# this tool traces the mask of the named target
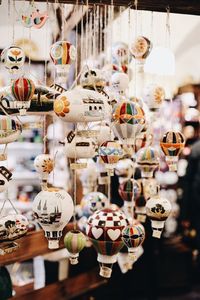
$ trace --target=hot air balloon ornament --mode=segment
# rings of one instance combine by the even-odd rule
[[[99,148],[99,155],[104,163],[106,164],[106,168],[111,177],[112,176],[114,175],[114,171],[113,171],[116,165],[116,164],[119,160],[122,157],[123,153],[121,146],[118,142],[114,141],[105,141]]]
[[[150,53],[152,48],[152,44],[150,40],[147,38],[143,36],[138,36],[133,42],[130,48],[130,51],[132,55],[137,62],[138,64],[143,65],[146,59]]]
[[[45,232],[45,236],[48,241],[48,249],[55,249],[59,248],[59,241],[62,235],[62,231],[65,226],[70,220],[73,215],[74,209],[73,201],[71,197],[65,190],[53,188],[49,189],[39,192],[34,199],[33,204],[33,208],[34,216]]]
[[[137,136],[142,130],[144,126],[145,122],[145,117],[143,109],[136,103],[135,102],[127,101],[122,101],[121,103],[117,104],[114,108],[112,115],[112,127],[114,132],[119,139],[125,143],[130,144],[134,144]]]
[[[144,91],[144,95],[143,99],[146,104],[147,104],[148,108],[152,111],[158,111],[162,104],[165,99],[165,91],[163,87],[159,85],[155,84],[151,84],[147,86]]]
[[[119,160],[117,164],[115,169],[115,173],[118,177],[119,178],[119,182],[120,184],[126,181],[134,176],[135,170],[135,164],[132,159],[128,158],[123,159]]]
[[[100,273],[99,273],[102,277],[109,278],[111,277],[112,270],[112,266],[117,260],[117,255],[120,250],[123,246],[122,235],[122,231],[129,223],[124,214],[120,210],[104,209],[95,212],[88,220],[88,223],[86,229],[86,233],[96,250],[98,254],[97,260],[100,264]]]
[[[69,259],[71,264],[74,265],[78,264],[78,261],[79,253],[82,251],[86,244],[86,238],[84,234],[81,231],[77,230],[71,230],[65,235],[64,240],[64,244],[69,254]]]
[[[80,205],[82,210],[83,215],[87,217],[91,216],[95,211],[103,209],[108,208],[109,204],[109,200],[108,199],[103,193],[99,192],[90,192],[82,198]]]
[[[134,203],[135,199],[139,196],[141,192],[141,188],[137,181],[134,179],[128,179],[120,184],[119,187],[118,191],[120,196],[124,202],[124,205],[123,210],[127,217],[129,217],[133,218],[133,211]]]
[[[157,150],[155,148],[151,147],[146,147],[141,149],[140,149],[137,154],[137,164],[141,171],[142,178],[149,178],[153,177],[153,173],[155,170],[159,165],[159,154]]]
[[[35,86],[32,80],[29,79],[24,77],[20,77],[14,81],[11,88],[12,94],[15,99],[16,108],[19,109],[20,115],[25,115],[28,108],[30,108],[31,100],[34,94],[35,90]]]
[[[17,12],[18,16],[18,20],[24,27],[29,28],[33,28],[31,27],[38,29],[42,28],[46,22],[48,18],[48,14],[47,11],[40,12],[40,11],[36,6],[33,0],[28,6],[28,8],[22,8]]]
[[[66,41],[58,41],[51,46],[50,51],[50,56],[56,68],[57,76],[59,83],[66,83],[68,78],[69,71],[71,64],[75,61],[76,57],[76,48],[70,42]]]
[[[152,236],[156,238],[160,238],[162,233],[163,227],[164,229],[164,224],[171,212],[171,205],[170,201],[165,198],[161,197],[158,195],[149,199],[146,204],[146,213],[148,217],[151,221],[153,232]]]
[[[160,146],[162,150],[166,157],[166,161],[169,167],[169,170],[172,171],[176,171],[177,169],[178,156],[179,156],[183,149],[185,144],[185,139],[182,133],[177,131],[167,131],[163,136],[160,142]]]
[[[54,165],[54,161],[51,157],[50,155],[46,154],[41,154],[37,156],[36,157],[34,161],[34,166],[36,170],[40,175],[42,183],[42,189],[47,189],[47,183],[49,174],[53,171]]]
[[[131,57],[129,54],[129,51],[128,46],[126,43],[122,42],[118,41],[120,42],[116,42],[112,47],[112,53],[113,67],[113,71],[119,71],[119,70],[123,72],[127,73],[129,61],[130,61]]]
[[[7,144],[15,141],[18,139],[22,131],[22,127],[20,123],[19,122],[12,119],[8,116],[1,116],[0,119],[0,144],[5,144],[4,152],[1,154],[0,155],[0,160],[6,160],[7,158],[6,150]]]
[[[126,92],[128,88],[129,82],[129,78],[127,74],[120,72],[116,72],[112,74],[110,84],[113,90],[120,99],[124,99],[121,97],[125,96],[124,97],[126,96]]]
[[[144,227],[140,224],[132,224],[134,225],[130,225],[124,228],[122,232],[122,239],[125,245],[127,246],[129,255],[131,259],[133,259],[135,262],[137,259],[137,255],[138,247],[141,246],[144,241],[145,237],[145,232]]]
[[[6,167],[2,166],[0,166],[0,192],[3,192],[7,190],[9,182],[12,178],[12,174]]]
[[[21,71],[24,65],[25,59],[25,54],[22,48],[14,46],[13,46],[6,48],[2,51],[1,56],[1,61],[10,74],[14,75],[18,75]]]

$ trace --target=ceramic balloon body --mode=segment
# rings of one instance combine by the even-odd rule
[[[115,172],[116,174],[119,178],[119,182],[120,184],[128,179],[130,179],[133,175],[135,171],[135,166],[134,162],[130,159],[126,158],[127,159],[123,159],[119,160],[117,164],[116,165]]]
[[[127,246],[129,254],[131,254],[135,260],[137,259],[136,255],[137,249],[140,245],[141,246],[144,241],[145,237],[145,232],[144,227],[140,224],[132,224],[134,225],[130,225],[124,228],[122,232],[122,239],[125,245]]]
[[[24,65],[25,59],[25,55],[24,51],[20,47],[12,46],[7,48],[6,48],[2,51],[1,56],[1,61],[10,74],[17,74],[20,72]]]
[[[137,164],[141,171],[141,174],[143,178],[149,178],[153,177],[153,173],[155,170],[159,165],[159,154],[157,150],[152,147],[146,147],[141,149],[140,149],[137,154]]]
[[[143,62],[147,57],[149,55],[152,48],[152,44],[150,40],[143,36],[138,36],[133,42],[130,49],[131,53],[135,59],[139,62]]]
[[[20,77],[14,81],[11,88],[12,94],[15,99],[16,104],[16,108],[18,108],[21,114],[25,114],[26,110],[30,107],[32,97],[33,97],[35,90],[35,86],[32,80],[29,79],[24,77]]]
[[[47,179],[49,175],[52,171],[54,167],[54,161],[51,157],[50,155],[46,154],[41,154],[37,156],[36,157],[34,161],[34,166],[36,170],[41,176],[43,179]]]
[[[64,238],[64,243],[65,247],[69,253],[69,258],[72,265],[74,265],[78,263],[78,261],[79,253],[82,251],[86,244],[86,239],[85,235],[81,232],[77,230],[72,230],[67,233]]]
[[[177,167],[176,165],[178,160],[178,157],[182,151],[185,145],[185,139],[182,133],[177,131],[167,131],[163,136],[160,142],[160,146],[162,150],[166,157],[166,162],[168,163],[170,171],[176,171]]]
[[[124,95],[125,95],[127,89],[129,84],[129,78],[127,74],[120,72],[116,72],[112,75],[111,80],[111,82],[110,83],[114,91],[119,94]]]
[[[67,80],[69,72],[70,66],[75,60],[76,58],[76,49],[70,42],[66,41],[58,41],[51,46],[50,51],[50,56],[56,68],[57,75],[61,83],[65,83]]]
[[[120,184],[119,187],[118,191],[120,196],[123,200],[124,201],[131,202],[135,200],[139,196],[141,192],[141,188],[137,181],[134,179],[128,179]]]
[[[5,167],[4,166],[0,166],[0,192],[3,192],[7,190],[9,182],[12,178],[10,177],[12,177],[12,173]]]
[[[100,275],[104,277],[110,277],[112,270],[110,265],[116,262],[118,253],[123,246],[122,235],[122,230],[129,224],[124,214],[119,210],[115,211],[111,209],[104,209],[96,212],[88,219],[88,223],[86,229],[86,233],[96,250],[98,254],[98,258],[97,259],[101,265],[100,271]]]
[[[39,192],[36,196],[33,203],[33,209],[34,215],[38,222],[41,226],[45,232],[45,236],[48,241],[48,245],[49,249],[55,249],[59,248],[59,240],[62,235],[62,231],[65,226],[70,220],[73,214],[74,208],[73,201],[71,197],[65,190],[55,189],[50,189],[43,191]]]
[[[165,198],[163,198],[159,196],[154,196],[147,201],[146,206],[146,213],[149,218],[151,221],[153,232],[153,237],[160,238],[164,224],[165,220],[167,219],[170,214],[171,210],[171,205],[170,201]]]
[[[108,140],[111,140],[113,137],[113,133],[110,127],[107,123],[102,121],[102,122],[95,124],[95,123],[90,126],[90,129],[96,131],[97,131],[97,135],[95,139],[97,143],[99,146]]]
[[[15,240],[21,237],[27,233],[28,229],[28,225],[29,223],[26,217],[20,214],[10,214],[6,216],[1,218],[0,221],[0,241],[8,241]]]
[[[115,165],[119,160],[122,157],[123,153],[122,149],[120,144],[114,141],[105,141],[99,148],[99,155],[104,163],[105,163],[107,168],[113,168]]]
[[[119,104],[116,104],[113,111],[112,116],[112,120],[113,130],[117,137],[124,142],[128,144],[129,143],[134,144],[137,136],[142,130],[144,126],[145,122],[145,117],[143,109],[136,103],[129,101],[123,101]]]
[[[0,144],[7,144],[16,141],[19,137],[22,131],[22,127],[20,123],[17,121],[6,116],[1,116],[0,119]]]
[[[129,52],[128,45],[126,43],[122,42],[116,42],[112,47],[112,53],[113,63],[119,65],[127,65],[129,60]]]
[[[83,158],[93,158],[96,154],[96,145],[93,138],[80,136],[76,134],[74,133],[76,132],[71,131],[65,139],[65,153],[68,158],[80,159]]]
[[[75,90],[68,91],[61,94],[54,102],[54,111],[59,118],[63,121],[76,123],[81,122],[86,122],[101,121],[106,119],[110,114],[110,107],[107,101],[107,98],[98,92],[86,89],[73,89]]]
[[[97,182],[98,174],[97,170],[96,165],[95,163],[88,163],[87,166],[87,168],[81,170],[80,177],[81,182],[83,190],[83,195],[85,195],[96,190],[97,186]]]
[[[92,192],[90,193],[89,193],[82,198],[80,205],[82,209],[83,213],[83,215],[88,217],[98,210],[108,208],[109,204],[109,200],[108,199],[103,193],[99,192]]]
[[[106,80],[104,76],[103,77],[103,73],[100,69],[92,68],[93,69],[88,69],[82,73],[80,80],[80,83],[83,88],[95,90],[93,89],[102,90],[103,90],[106,84]]]
[[[165,99],[165,91],[163,87],[155,84],[150,84],[152,85],[147,86],[144,91],[144,95],[143,99],[144,101],[147,105],[150,110],[154,111],[158,110]]]

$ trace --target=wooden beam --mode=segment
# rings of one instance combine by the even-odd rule
[[[55,250],[52,250],[48,249],[47,242],[47,240],[44,235],[44,230],[39,230],[41,231],[34,231],[27,234],[27,235],[16,241],[20,246],[15,252],[9,254],[1,255],[0,256],[0,266],[6,265],[27,260],[37,256],[46,254],[51,252]],[[63,235],[60,241],[60,249],[64,248],[63,238],[67,231],[71,230],[73,228],[73,224],[69,223],[65,228],[63,232]]]
[[[98,275],[98,271],[96,268],[88,272],[81,274],[71,278],[48,285],[44,288],[32,291],[25,292],[25,293],[18,296],[13,297],[10,299],[17,300],[36,300],[34,299],[41,300],[47,299],[56,300],[67,300],[72,299],[76,297],[79,297],[84,294],[101,286],[102,285],[108,282],[103,278]]]
[[[166,10],[169,6],[171,12],[174,13],[189,14],[196,15],[200,15],[200,1],[198,0],[144,0],[138,0],[138,9],[141,10],[155,11],[162,12],[166,12]],[[127,0],[113,0],[114,7],[115,6],[122,6],[129,7],[127,6],[133,7],[134,5],[134,0],[133,1]],[[104,5],[109,5],[111,4],[111,0],[89,0],[89,4]],[[79,4],[86,4],[87,0],[78,1],[72,0],[59,0],[59,3],[74,4],[78,3]],[[46,2],[46,0],[38,0],[34,2]],[[49,2],[55,2],[55,0],[49,0]]]

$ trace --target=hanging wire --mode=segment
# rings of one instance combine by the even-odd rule
[[[138,0],[136,0],[134,1],[135,13],[135,34],[134,41],[137,37],[137,31],[138,15]],[[135,96],[136,98],[137,90],[137,62],[135,57],[134,66],[134,71],[135,75],[134,73],[135,87],[134,85],[135,89]]]

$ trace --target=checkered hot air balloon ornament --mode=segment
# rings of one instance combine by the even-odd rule
[[[117,255],[120,250],[123,246],[122,231],[129,223],[126,217],[121,210],[116,210],[108,209],[104,209],[96,212],[89,218],[86,229],[86,233],[92,243],[98,254],[97,260],[100,264],[100,274],[102,277],[109,278],[111,277],[112,270],[112,266],[117,260]]]
[[[19,109],[20,115],[25,115],[27,110],[30,106],[32,97],[33,97],[35,89],[35,86],[32,80],[28,78],[22,77],[20,77],[14,81],[11,87],[12,94],[15,99],[15,102],[14,100],[17,109]]]
[[[112,118],[111,123],[112,121],[113,130],[116,136],[124,143],[131,144],[135,144],[135,140],[137,136],[142,130],[145,124],[145,115],[143,109],[135,102],[127,101],[123,101],[120,103],[115,105],[114,110],[113,108]]]
[[[159,166],[159,154],[157,150],[155,148],[151,147],[147,147],[140,149],[137,154],[137,164],[141,171],[141,174],[143,178],[149,178],[153,177],[153,173],[155,169]]]
[[[177,169],[178,156],[179,156],[183,149],[185,144],[185,138],[181,132],[177,131],[167,131],[163,136],[160,142],[160,146],[162,150],[165,155],[167,164],[168,164],[170,172],[171,171],[176,171]]]
[[[50,56],[56,68],[57,76],[59,82],[62,83],[66,83],[68,77],[70,66],[75,60],[76,58],[76,48],[70,42],[66,41],[58,41],[51,46],[50,51]]]
[[[84,234],[81,231],[77,230],[71,230],[65,235],[64,240],[64,244],[69,254],[69,259],[71,264],[74,265],[78,264],[78,261],[79,253],[82,251],[86,244],[86,238]]]

